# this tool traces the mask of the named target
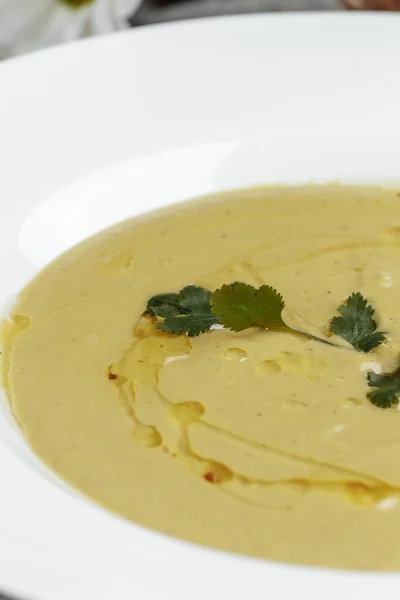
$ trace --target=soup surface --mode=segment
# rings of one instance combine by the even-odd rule
[[[391,372],[400,365],[400,199],[397,191],[377,188],[331,186],[261,188],[225,194],[188,203],[119,224],[78,245],[52,263],[21,292],[10,321],[3,322],[3,379],[14,413],[32,449],[63,478],[101,504],[135,522],[190,541],[247,555],[314,565],[363,569],[400,570],[400,412],[395,408],[377,408],[368,398],[367,371]],[[241,332],[219,329],[193,337],[168,335],[155,328],[154,318],[142,316],[149,297],[194,283],[210,290],[235,281],[275,287],[285,298],[284,320],[292,327],[338,343],[340,348],[290,333],[251,328]],[[359,290],[374,307],[379,329],[389,333],[385,342],[367,353],[355,351],[346,341],[329,333],[329,323],[346,297]]]

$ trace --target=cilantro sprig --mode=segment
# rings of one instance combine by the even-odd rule
[[[371,403],[380,408],[389,408],[398,406],[400,398],[400,367],[391,373],[381,374],[377,374],[374,372],[369,372],[367,375],[367,381],[369,386],[373,389],[366,394]]]
[[[289,332],[322,342],[331,345],[336,345],[322,338],[317,337],[309,333],[292,328],[283,321],[282,314],[285,304],[281,294],[271,286],[265,284],[259,288],[243,283],[237,283],[228,285],[224,285],[211,294],[210,302],[212,314],[218,318],[218,322],[225,327],[238,332],[253,327],[258,327],[270,330],[276,330],[284,332]]]
[[[375,311],[373,307],[368,301],[359,291],[350,295],[338,309],[341,316],[335,316],[330,323],[330,328],[331,332],[341,337],[349,342],[357,351],[367,353],[385,341],[386,337],[386,332],[377,331],[377,324],[373,316]]]
[[[285,305],[282,295],[277,292],[273,287],[264,285],[259,288],[243,283],[234,283],[236,284],[224,285],[215,291],[211,296],[211,311],[218,319],[220,324],[234,331],[240,332],[251,327],[272,328],[285,330],[288,328],[282,318],[282,312]]]
[[[164,320],[155,326],[162,331],[175,335],[181,335],[186,333],[189,337],[193,337],[210,330],[212,326],[218,322],[218,318],[211,313],[210,300],[211,292],[197,286],[190,285],[183,288],[179,293],[163,294],[153,297],[148,301],[146,312],[152,316],[159,317]]]

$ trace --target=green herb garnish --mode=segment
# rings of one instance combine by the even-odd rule
[[[183,297],[177,293],[171,293],[167,294],[162,294],[154,296],[149,300],[146,309],[146,313],[155,317],[165,318],[169,316],[183,313],[186,314],[186,309],[182,310],[181,304]]]
[[[291,328],[283,321],[282,314],[285,303],[282,296],[272,286],[264,285],[259,288],[243,283],[236,283],[228,285],[224,285],[211,294],[211,312],[218,318],[218,322],[225,327],[238,332],[253,327],[276,330],[293,333],[331,345],[331,342],[308,333]]]
[[[400,398],[400,367],[393,372],[385,374],[377,374],[373,372],[369,372],[367,376],[368,385],[374,389],[368,392],[367,397],[373,404],[381,408],[388,408],[397,406]]]
[[[201,287],[190,285],[184,288],[177,294],[164,294],[152,297],[148,302],[146,312],[153,316],[163,318],[163,322],[157,323],[156,327],[166,333],[170,333],[176,335],[186,334],[191,338],[207,331],[218,322],[218,318],[211,313],[210,300],[211,292],[208,291]]]
[[[367,353],[382,343],[386,338],[386,334],[377,330],[377,324],[373,316],[375,311],[372,306],[360,292],[356,292],[349,296],[342,305],[338,307],[338,312],[343,316],[337,316],[332,319],[330,325],[330,330],[335,334],[347,340],[357,351]]]
[[[264,285],[257,289],[250,285],[243,283],[224,285],[215,291],[211,296],[211,311],[218,319],[219,323],[225,327],[238,332],[242,331],[251,327],[272,328],[286,330],[287,327],[282,318],[282,312],[285,305],[282,295],[277,292],[273,287]]]

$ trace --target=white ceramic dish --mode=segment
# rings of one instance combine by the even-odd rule
[[[309,15],[219,19],[150,28],[63,47],[0,64],[0,303],[8,301],[35,272],[72,244],[116,221],[171,202],[214,191],[261,183],[338,180],[386,183],[400,182],[400,18],[393,15]],[[227,555],[174,540],[126,522],[95,505],[56,479],[30,452],[11,417],[3,397],[0,414],[0,590],[13,592],[28,600],[122,600],[267,598],[280,600],[294,597],[328,600],[359,595],[366,599],[395,592],[400,585],[400,576],[336,572],[280,565]]]

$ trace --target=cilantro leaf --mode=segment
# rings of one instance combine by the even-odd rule
[[[201,287],[193,285],[189,285],[180,290],[179,296],[182,298],[180,303],[182,307],[193,312],[205,313],[210,312],[210,300],[211,292]]]
[[[386,338],[386,334],[377,330],[377,324],[373,316],[375,311],[373,307],[368,301],[359,291],[349,296],[342,305],[338,307],[338,311],[342,316],[337,316],[332,319],[330,323],[330,328],[331,332],[347,340],[357,351],[366,353],[381,344]]]
[[[147,312],[165,320],[156,325],[156,328],[164,332],[176,335],[188,334],[189,337],[194,337],[209,330],[212,326],[218,322],[218,318],[211,314],[210,307],[210,298],[211,292],[201,287],[191,285],[185,287],[177,294],[164,294],[151,298],[147,306]]]
[[[162,322],[156,325],[157,328],[166,333],[170,333],[174,335],[179,335],[186,334],[190,337],[195,337],[202,333],[209,331],[212,326],[218,322],[219,319],[209,314],[189,314],[187,315],[169,316]]]
[[[373,372],[368,372],[367,377],[368,385],[374,389],[368,392],[367,397],[375,406],[382,408],[388,408],[397,406],[400,398],[400,368],[392,373],[382,374],[377,374]]]
[[[152,316],[164,318],[171,315],[181,314],[181,309],[180,305],[181,299],[180,295],[175,293],[171,293],[169,294],[162,294],[154,296],[148,301],[146,309],[146,313]]]
[[[257,289],[250,285],[243,283],[234,283],[236,284],[224,285],[211,294],[211,311],[214,316],[218,318],[219,323],[226,327],[238,332],[251,327],[276,328],[287,330],[289,329],[284,322],[281,315],[285,304],[281,295],[271,286],[264,285]]]

